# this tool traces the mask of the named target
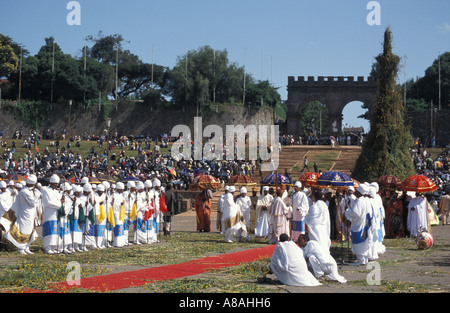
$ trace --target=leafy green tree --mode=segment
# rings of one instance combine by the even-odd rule
[[[325,136],[329,134],[328,108],[322,104],[318,101],[313,101],[306,104],[305,108],[302,113],[302,117],[300,122],[301,128],[306,136],[313,134],[317,134],[319,136]]]
[[[383,52],[376,57],[377,65],[376,73],[377,81],[377,98],[372,116],[370,122],[370,131],[366,140],[363,144],[362,152],[356,164],[354,172],[354,178],[363,181],[376,181],[377,178],[383,175],[393,175],[403,179],[415,173],[409,148],[412,143],[412,139],[409,126],[405,122],[405,110],[402,99],[402,96],[397,87],[396,81],[399,63],[399,57],[392,53],[391,32],[388,27],[384,34],[384,41]]]
[[[281,102],[281,97],[277,90],[278,88],[271,86],[269,82],[266,79],[265,81],[251,82],[247,88],[246,93],[246,104],[250,104],[256,106],[268,105],[272,108],[274,108],[276,104]]]
[[[434,61],[432,65],[427,68],[425,72],[425,76],[421,77],[410,86],[407,91],[407,98],[422,99],[429,105],[432,100],[436,108],[439,102],[439,68],[440,66],[441,86],[441,107],[444,109],[450,109],[450,52],[446,52],[441,55]]]
[[[16,70],[18,65],[19,59],[14,50],[12,40],[10,37],[0,34],[0,77],[7,77]]]

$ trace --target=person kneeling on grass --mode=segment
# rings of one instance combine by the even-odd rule
[[[303,234],[298,237],[298,245],[302,248],[304,256],[307,262],[312,268],[316,277],[319,278],[323,276],[327,279],[340,282],[341,283],[346,283],[347,281],[344,277],[338,274],[338,268],[336,262],[327,249],[322,245],[318,242],[314,240],[309,240],[308,235]]]

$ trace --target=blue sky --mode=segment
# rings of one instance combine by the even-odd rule
[[[127,0],[78,0],[81,7],[81,25],[69,26],[66,21],[68,0],[2,0],[1,33],[9,36],[35,54],[44,43],[44,38],[53,36],[64,52],[76,56],[81,56],[81,49],[86,43],[86,36],[95,35],[101,30],[105,35],[120,33],[128,42],[123,45],[147,63],[152,63],[152,46],[155,63],[171,68],[186,51],[208,45],[218,50],[227,49],[230,61],[242,66],[257,79],[267,79],[278,87],[284,101],[287,97],[287,76],[368,76],[375,57],[382,51],[383,32],[389,25],[393,33],[393,52],[403,58],[404,67],[398,78],[399,82],[423,76],[426,69],[443,52],[450,51],[450,0],[421,1],[417,0],[378,0],[380,7],[381,25],[368,25],[366,19],[371,10],[367,9],[368,0],[280,0],[276,1],[260,0]],[[355,117],[361,114],[360,103],[348,104],[344,113],[344,122],[354,126],[367,126],[368,122]]]

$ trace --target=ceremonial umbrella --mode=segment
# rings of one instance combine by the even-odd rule
[[[89,176],[88,179],[89,179],[89,183],[92,184],[101,184],[101,182],[97,177]]]
[[[271,174],[267,176],[260,182],[264,185],[276,186],[277,185],[292,186],[292,182],[287,176],[280,174]]]
[[[97,177],[101,182],[106,181],[110,183],[116,183],[117,180],[116,179],[115,180],[113,176],[109,175],[102,174]]]
[[[317,185],[317,180],[319,179],[320,175],[319,173],[313,172],[306,172],[300,176],[299,180],[302,184],[303,186],[310,187],[316,187]]]
[[[439,161],[436,161],[435,163],[438,168],[442,168],[443,167],[443,163]]]
[[[24,176],[17,174],[14,173],[9,175],[4,179],[7,180],[11,180],[17,183],[22,181],[26,181],[26,178]]]
[[[228,185],[241,186],[256,186],[256,182],[250,177],[246,175],[241,174],[239,175],[235,175],[230,178],[227,183]]]
[[[377,181],[377,182],[381,188],[382,187],[389,189],[394,189],[398,188],[398,185],[402,183],[402,180],[399,178],[395,176],[389,175],[384,175],[380,177],[379,177]]]
[[[399,186],[400,190],[407,191],[423,193],[432,192],[436,190],[437,190],[437,185],[426,176],[422,175],[412,175],[404,180]]]
[[[220,181],[215,177],[211,175],[207,174],[201,174],[196,176],[190,186],[191,190],[199,189],[203,190],[210,189],[218,189],[221,185]]]
[[[354,183],[350,176],[344,173],[336,171],[328,171],[321,175],[320,177],[317,181],[317,186],[323,188],[332,187],[338,189],[345,189],[349,187],[350,186],[354,186]]]
[[[71,177],[68,181],[72,184],[77,184],[81,183],[81,179],[77,177]]]
[[[360,182],[359,181],[352,178],[353,182],[353,185],[356,190],[360,185]]]
[[[134,176],[129,176],[125,177],[122,181],[122,182],[135,181],[139,181],[139,178]]]

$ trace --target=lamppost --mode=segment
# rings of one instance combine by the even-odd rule
[[[69,112],[68,123],[68,127],[67,136],[69,139],[70,141],[70,128],[71,112],[72,100],[69,100]]]

